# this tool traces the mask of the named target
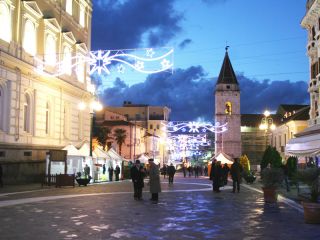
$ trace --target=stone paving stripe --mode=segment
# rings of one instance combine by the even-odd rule
[[[297,203],[290,199],[286,198],[280,194],[278,194],[278,200],[297,210],[302,213],[304,212],[304,211],[301,205]],[[246,188],[260,193],[263,194],[263,191],[253,187],[246,185],[241,185]]]
[[[19,194],[30,193],[42,191],[46,191],[50,189],[39,189],[41,190],[36,190],[22,191],[16,192],[4,193],[0,194],[0,197],[6,196]]]

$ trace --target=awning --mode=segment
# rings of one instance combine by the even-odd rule
[[[320,134],[314,134],[312,135],[308,135],[302,136],[295,138],[289,140],[288,144],[286,144],[286,146],[285,151],[286,155],[301,156],[308,157],[312,157],[320,154]]]
[[[70,156],[83,156],[77,148],[71,144],[68,144],[67,146],[62,149],[62,150],[66,150],[67,151],[67,155]]]

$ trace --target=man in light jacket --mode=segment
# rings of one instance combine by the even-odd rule
[[[159,167],[155,164],[153,159],[150,159],[148,160],[149,164],[149,178],[150,192],[152,196],[150,200],[154,203],[158,203],[158,193],[161,192],[160,177],[159,171]]]

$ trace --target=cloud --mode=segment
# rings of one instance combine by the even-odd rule
[[[203,0],[201,1],[209,5],[218,4],[225,3],[229,0]]]
[[[190,39],[186,39],[184,40],[179,44],[179,48],[182,49],[183,49],[188,45],[192,43],[192,40]]]
[[[123,49],[141,47],[142,42],[146,44],[150,47],[155,47],[164,45],[181,31],[180,22],[183,18],[183,15],[175,10],[173,6],[174,1],[170,0],[160,0],[162,1],[147,0],[93,0],[94,8],[92,30],[92,47],[94,50],[101,49]]]
[[[171,120],[195,120],[200,118],[205,120],[212,121],[214,113],[214,87],[217,79],[208,79],[206,74],[201,66],[193,66],[186,69],[177,69],[174,74],[162,73],[148,76],[145,82],[129,86],[121,79],[117,78],[112,88],[105,89],[102,96],[104,103],[109,106],[121,106],[124,101],[130,101],[136,103],[170,107],[172,111],[170,117]],[[309,96],[307,92],[307,83],[301,81],[297,82],[285,81],[271,81],[269,80],[259,81],[245,77],[243,74],[238,75],[241,92],[241,113],[261,113],[267,108],[271,110],[276,110],[279,104],[307,104],[309,100]]]

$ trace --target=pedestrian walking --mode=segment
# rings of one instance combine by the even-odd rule
[[[204,175],[207,176],[208,176],[208,169],[207,164],[204,168]]]
[[[195,178],[198,178],[199,176],[199,166],[195,166],[194,169]]]
[[[104,163],[103,165],[103,175],[105,175],[106,169],[106,167]]]
[[[238,194],[240,191],[240,183],[241,179],[242,167],[240,163],[238,158],[235,158],[230,170],[231,175],[233,182],[233,193],[235,193],[236,189],[237,189]]]
[[[85,178],[90,178],[90,167],[86,164],[84,168],[84,172]]]
[[[214,158],[211,164],[210,177],[211,182],[212,180],[213,192],[215,190],[214,187],[214,179],[215,167],[217,160],[215,159]]]
[[[3,173],[3,169],[1,163],[0,165],[0,187],[3,187],[3,179],[2,181]]]
[[[288,193],[290,191],[289,180],[289,175],[288,166],[287,164],[283,164],[281,167],[283,171],[285,184],[286,184],[286,189]]]
[[[119,165],[116,165],[115,172],[114,170],[115,174],[115,181],[119,181],[120,168]]]
[[[223,185],[227,185],[228,180],[228,176],[230,169],[231,168],[229,168],[227,163],[225,163],[223,167]]]
[[[154,203],[158,203],[158,193],[161,192],[160,178],[159,173],[159,167],[155,164],[153,159],[151,157],[149,160],[148,158],[149,168],[149,178],[150,192],[152,196],[150,200]]]
[[[167,167],[164,163],[164,165],[162,169],[162,174],[164,177],[165,179],[166,177],[167,171]]]
[[[109,166],[108,170],[109,176],[109,181],[112,181],[113,177],[113,172],[114,170],[112,166]]]
[[[184,177],[185,179],[186,175],[186,168],[183,163],[182,169]]]
[[[169,184],[173,184],[173,181],[176,170],[172,163],[171,163],[169,167],[168,168],[169,183]]]
[[[220,189],[219,189],[222,185],[222,174],[223,176],[222,170],[221,161],[217,161],[214,168],[213,184],[213,188],[215,192],[220,192]]]
[[[135,164],[131,167],[130,171],[134,189],[134,199],[137,200],[142,200],[142,189],[144,186],[144,181],[145,173],[144,168],[140,165],[140,161],[138,160],[136,160]]]

